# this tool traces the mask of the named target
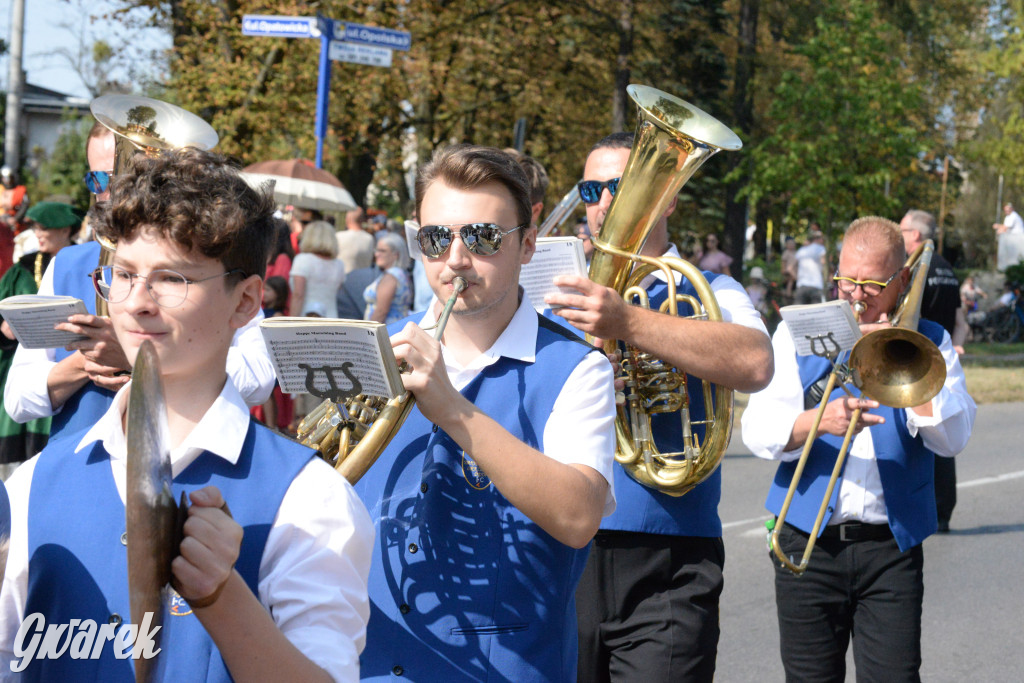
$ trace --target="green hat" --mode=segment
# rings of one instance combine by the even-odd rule
[[[32,206],[26,213],[27,218],[37,223],[46,230],[80,226],[84,216],[79,210],[69,204],[58,202],[40,202]]]

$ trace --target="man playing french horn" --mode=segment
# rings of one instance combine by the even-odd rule
[[[923,572],[922,540],[936,531],[933,456],[952,457],[963,449],[971,433],[976,407],[966,390],[964,376],[948,334],[936,323],[921,319],[916,330],[937,346],[945,367],[945,381],[930,402],[904,409],[891,408],[858,395],[848,396],[840,386],[832,392],[782,528],[777,530],[781,553],[791,557],[804,552],[848,427],[856,434],[838,485],[832,490],[821,533],[800,577],[773,560],[782,661],[789,681],[845,681],[846,651],[852,634],[858,681],[919,681]],[[742,419],[743,442],[758,457],[781,461],[766,504],[770,511],[779,516],[795,467],[812,427],[823,388],[813,390],[833,369],[825,357],[796,355],[789,328],[782,322],[773,339],[777,373],[768,388],[752,396]],[[888,321],[911,277],[904,263],[904,247],[898,225],[884,218],[868,217],[855,220],[846,232],[835,280],[841,299],[865,306],[860,318],[862,333],[892,328]]]
[[[360,671],[364,681],[406,676],[411,680],[565,681],[575,677],[576,637],[573,591],[585,561],[586,550],[602,518],[616,505],[611,491],[614,407],[611,368],[604,355],[565,329],[538,315],[518,283],[520,268],[533,256],[535,241],[526,176],[513,158],[494,148],[460,145],[439,150],[419,172],[416,183],[417,226],[409,244],[418,252],[436,298],[427,311],[390,327],[396,356],[411,368],[402,380],[417,404],[377,462],[355,485],[379,529],[370,574],[371,619]],[[439,342],[417,324],[430,326],[454,292],[458,297]],[[459,294],[455,283],[461,279],[469,285]]]
[[[724,547],[717,509],[721,490],[721,473],[717,471],[680,498],[640,484],[616,466],[614,483],[618,505],[614,514],[603,519],[577,592],[580,638],[579,681],[709,681],[713,678],[719,632],[719,599],[723,584]],[[705,274],[723,312],[723,321],[715,322],[674,317],[625,303],[619,292],[582,277],[558,277],[555,284],[575,289],[580,293],[552,295],[545,300],[559,315],[580,330],[600,338],[622,340],[696,376],[734,390],[755,391],[768,384],[773,371],[770,343],[766,330],[741,285],[728,276]],[[588,223],[598,238],[633,145],[633,133],[617,133],[598,141],[587,158],[579,193],[586,205]],[[667,235],[667,217],[676,208],[674,199],[647,239],[640,254],[658,257],[678,254]],[[656,430],[655,436],[662,451],[683,451],[679,444]],[[650,292],[661,284],[653,276],[644,285]]]

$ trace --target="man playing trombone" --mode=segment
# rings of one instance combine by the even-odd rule
[[[827,405],[778,540],[785,556],[796,556],[804,551],[845,434],[856,415],[855,436],[838,484],[832,492],[821,532],[802,577],[774,562],[781,653],[788,681],[845,681],[845,653],[852,634],[858,680],[919,681],[923,559],[921,541],[936,531],[933,456],[952,457],[963,449],[971,433],[976,407],[966,390],[964,375],[948,334],[936,323],[921,319],[917,330],[937,346],[945,365],[945,382],[930,402],[898,410],[836,388]],[[799,456],[810,434],[831,364],[820,356],[797,356],[788,327],[783,322],[773,337],[776,373],[768,388],[752,396],[742,419],[742,439],[758,457],[782,461],[768,496],[767,508],[778,516]],[[867,217],[853,221],[846,233],[835,280],[841,299],[865,305],[860,321],[863,334],[886,328],[911,275],[904,265],[904,245],[897,224],[884,218]]]

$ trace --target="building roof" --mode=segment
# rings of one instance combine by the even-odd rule
[[[22,99],[23,112],[29,113],[52,114],[60,115],[66,109],[71,109],[82,115],[89,114],[89,104],[90,100],[73,96],[31,84],[25,83]]]

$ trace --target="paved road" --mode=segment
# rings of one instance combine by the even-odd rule
[[[1024,681],[1024,516],[1024,402],[981,406],[969,446],[958,458],[958,503],[948,535],[934,535],[925,541],[925,591],[923,625],[923,680],[931,682],[991,681]],[[766,551],[763,501],[776,465],[752,457],[743,447],[738,427],[723,465],[723,498],[720,506],[726,550],[725,588],[721,605],[722,628],[717,677],[718,681],[768,683],[785,680],[779,656],[772,573]],[[848,682],[854,680],[852,657],[848,657]]]

